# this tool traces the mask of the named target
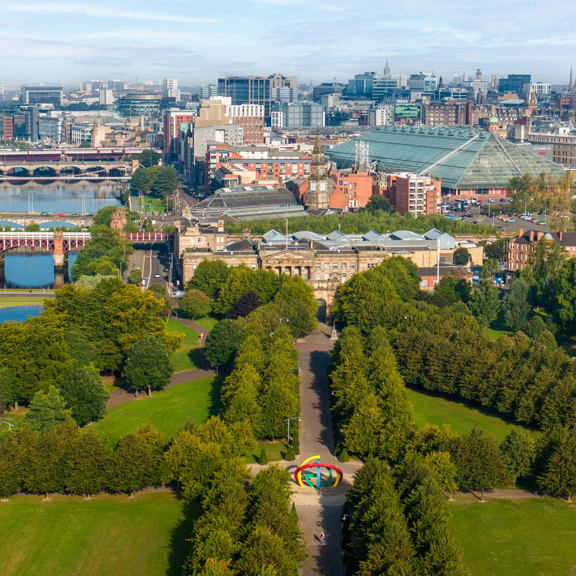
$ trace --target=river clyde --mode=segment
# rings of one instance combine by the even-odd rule
[[[11,220],[11,216],[20,214],[32,217],[37,216],[45,221],[47,214],[62,214],[58,219],[64,225],[65,215],[77,215],[94,214],[102,207],[120,203],[120,190],[116,184],[88,182],[84,183],[54,184],[42,185],[31,183],[20,185],[13,185],[3,182],[0,186],[0,224],[5,230],[6,226],[13,230],[22,229]],[[63,278],[55,278],[52,254],[46,253],[34,252],[29,249],[18,249],[3,253],[4,259],[4,275],[0,274],[0,288],[49,288],[62,284],[62,280],[67,281],[69,277],[69,271],[76,257],[74,253],[70,254],[68,259],[69,265]]]

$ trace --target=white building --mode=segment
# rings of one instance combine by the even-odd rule
[[[178,86],[178,79],[174,78],[164,78],[162,82],[162,96],[166,98],[174,98],[176,102],[180,102],[180,92]]]

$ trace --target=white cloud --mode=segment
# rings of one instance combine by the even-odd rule
[[[119,19],[144,20],[178,23],[212,23],[217,22],[217,19],[192,17],[178,14],[156,13],[149,13],[138,11],[133,11],[119,10],[79,4],[73,4],[53,2],[44,2],[36,4],[12,4],[4,7],[3,10],[8,11],[38,13],[46,13],[58,15],[73,15],[89,17]]]

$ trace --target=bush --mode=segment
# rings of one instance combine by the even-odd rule
[[[338,456],[338,460],[343,463],[348,462],[350,459],[350,457],[345,447],[340,452]]]
[[[287,461],[291,461],[295,460],[296,457],[294,447],[290,446],[287,450],[285,454],[284,459]]]
[[[264,448],[263,446],[258,457],[258,462],[260,465],[264,465],[268,464],[268,459],[267,454]]]

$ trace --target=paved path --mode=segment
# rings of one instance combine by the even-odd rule
[[[333,453],[334,445],[330,408],[327,370],[330,362],[330,351],[334,342],[330,338],[331,328],[322,324],[316,331],[297,342],[296,348],[299,354],[299,364],[301,380],[301,415],[300,440],[302,459],[318,454],[324,462],[338,464],[344,473],[344,483],[336,488],[328,488],[318,491],[311,488],[295,487],[293,499],[298,512],[300,527],[304,531],[309,558],[302,569],[302,576],[322,575],[327,576],[344,576],[341,548],[341,519],[346,493],[360,464],[355,462],[339,464]],[[326,536],[326,543],[322,545],[318,539],[323,530]]]

